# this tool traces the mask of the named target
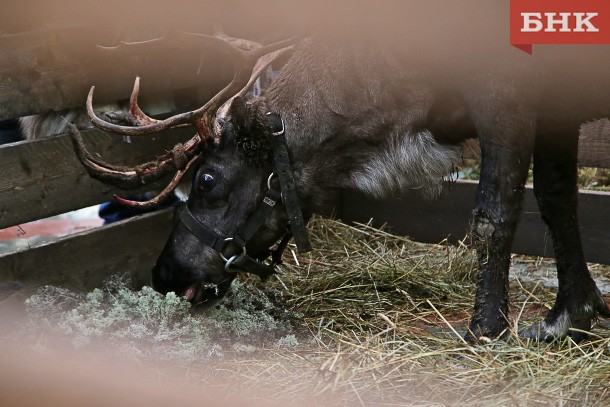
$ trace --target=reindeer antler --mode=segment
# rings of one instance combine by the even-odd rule
[[[76,154],[92,178],[125,189],[132,189],[151,183],[172,172],[176,173],[166,188],[155,197],[145,202],[137,202],[115,197],[120,202],[129,206],[144,208],[155,206],[170,195],[188,170],[202,154],[204,145],[214,137],[219,137],[218,129],[214,129],[214,120],[219,111],[224,113],[232,99],[237,96],[242,96],[268,65],[279,56],[291,49],[297,40],[292,38],[263,46],[251,41],[232,38],[218,31],[214,36],[181,32],[146,42],[161,41],[168,37],[180,41],[181,45],[205,45],[215,48],[225,54],[233,64],[234,75],[230,83],[201,107],[195,110],[175,115],[163,120],[152,119],[139,108],[138,99],[140,80],[136,78],[130,101],[129,113],[108,115],[115,118],[119,116],[133,125],[127,126],[113,124],[98,117],[93,110],[93,97],[95,86],[91,88],[87,100],[87,110],[93,125],[105,131],[119,135],[138,136],[146,135],[181,126],[193,125],[198,133],[185,143],[158,157],[154,160],[135,167],[127,167],[112,165],[96,159],[87,151],[79,131],[74,125],[70,125],[70,132]]]

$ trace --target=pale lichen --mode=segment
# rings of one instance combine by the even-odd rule
[[[258,346],[275,343],[290,332],[292,327],[290,322],[293,318],[275,298],[271,300],[266,292],[235,280],[230,294],[214,308],[204,311],[193,310],[187,300],[171,292],[165,295],[161,295],[148,286],[136,291],[129,288],[128,283],[117,278],[112,278],[100,289],[96,289],[86,294],[78,294],[65,289],[51,286],[43,287],[26,302],[31,327],[42,328],[68,340],[75,348],[102,343],[134,356],[151,356],[157,358],[186,358],[191,359],[223,355],[222,346],[237,342],[251,346]]]

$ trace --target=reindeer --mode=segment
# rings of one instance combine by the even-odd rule
[[[161,293],[176,292],[195,304],[211,304],[225,295],[238,272],[251,272],[264,279],[271,275],[289,238],[294,236],[299,251],[311,250],[305,225],[313,214],[331,215],[342,190],[359,190],[378,198],[409,188],[418,188],[431,198],[441,191],[445,177],[461,161],[460,143],[469,138],[479,138],[482,154],[482,167],[471,230],[478,257],[477,289],[467,340],[475,342],[504,335],[508,326],[508,274],[510,251],[531,157],[534,162],[534,189],[542,216],[553,238],[559,283],[556,302],[543,321],[520,332],[523,337],[547,341],[571,335],[574,340],[582,340],[597,315],[610,316],[610,311],[588,270],[583,255],[577,216],[576,155],[578,128],[582,122],[607,115],[595,100],[586,102],[587,86],[597,86],[581,74],[583,90],[570,100],[559,96],[573,84],[555,88],[527,56],[513,57],[516,50],[507,52],[509,60],[487,56],[460,64],[423,63],[395,42],[390,46],[373,38],[314,35],[308,38],[286,40],[263,46],[225,36],[181,35],[179,41],[203,43],[224,53],[235,67],[233,80],[201,108],[158,121],[145,115],[137,105],[139,81],[134,85],[128,117],[129,127],[107,122],[94,115],[92,88],[86,103],[93,125],[111,133],[138,136],[182,125],[194,125],[196,136],[153,161],[134,168],[117,167],[94,158],[86,150],[76,127],[70,127],[76,153],[92,177],[122,188],[132,188],[175,172],[173,179],[159,195],[147,202],[118,201],[137,207],[152,207],[167,197],[189,169],[195,170],[188,202],[177,210],[175,226],[152,272],[152,286]],[[264,96],[247,101],[242,96],[262,70],[277,57],[292,55]]]

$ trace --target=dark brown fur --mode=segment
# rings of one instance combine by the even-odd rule
[[[583,334],[569,329],[589,330],[596,315],[610,315],[609,310],[588,271],[582,251],[577,218],[576,155],[578,128],[582,122],[606,116],[610,113],[610,77],[605,73],[610,62],[608,47],[536,48],[533,58],[508,45],[507,8],[488,2],[474,1],[458,5],[465,19],[447,17],[460,12],[433,2],[421,9],[409,4],[390,9],[376,22],[374,17],[337,24],[301,42],[293,56],[263,97],[246,106],[239,100],[225,126],[225,140],[205,155],[203,164],[193,182],[196,187],[202,174],[217,173],[221,180],[214,195],[191,194],[188,207],[201,222],[228,236],[232,234],[260,202],[271,169],[236,159],[234,146],[246,143],[248,122],[270,110],[280,114],[285,121],[289,148],[295,170],[301,202],[307,216],[318,213],[329,216],[337,202],[339,190],[356,189],[381,197],[405,188],[429,188],[434,196],[443,174],[450,171],[459,152],[457,145],[466,138],[478,137],[483,158],[480,182],[473,217],[472,232],[479,259],[477,291],[468,339],[500,336],[508,326],[508,271],[512,241],[519,214],[525,182],[532,155],[534,159],[534,187],[542,215],[554,239],[559,285],[556,304],[542,323],[522,332],[526,338],[549,339],[570,335],[579,340]],[[160,291],[182,291],[193,284],[221,284],[225,289],[234,276],[223,270],[223,262],[213,250],[202,245],[179,223],[153,271],[153,280]],[[247,248],[253,256],[269,247],[283,232],[287,221],[280,205],[271,218]],[[426,19],[439,15],[429,38],[422,37]]]

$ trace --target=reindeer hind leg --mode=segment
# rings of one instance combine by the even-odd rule
[[[539,123],[534,153],[534,190],[542,218],[548,227],[552,237],[556,260],[558,281],[559,285],[555,303],[543,321],[522,331],[521,336],[531,339],[549,341],[570,335],[575,341],[583,340],[587,335],[581,331],[589,331],[593,320],[598,314],[609,316],[610,311],[589,272],[584,258],[577,215],[577,143],[578,125],[560,125],[549,131],[550,126]]]

